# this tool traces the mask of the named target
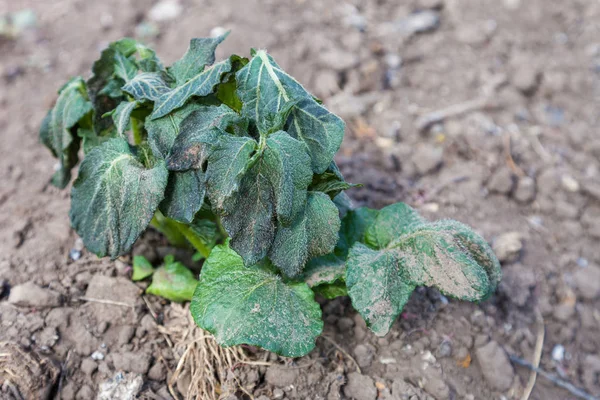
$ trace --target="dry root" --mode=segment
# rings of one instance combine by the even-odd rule
[[[159,328],[165,335],[169,336],[173,344],[173,351],[178,361],[176,368],[168,380],[169,391],[174,398],[178,400],[177,391],[185,394],[185,399],[201,399],[214,400],[227,397],[239,390],[246,390],[240,385],[232,372],[237,365],[251,362],[240,347],[224,348],[218,345],[212,335],[196,326],[189,311],[189,304],[184,307],[172,303],[171,312],[172,317],[164,327]]]

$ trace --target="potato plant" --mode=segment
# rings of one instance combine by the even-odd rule
[[[58,99],[42,123],[40,139],[60,161],[51,182],[63,189],[69,182],[80,153],[84,154],[71,194],[71,223],[90,252],[114,259],[129,252],[142,233],[151,226],[163,233],[173,245],[197,249],[197,259],[205,259],[198,281],[189,270],[169,256],[157,271],[142,259],[133,260],[135,280],[154,275],[149,291],[176,301],[191,300],[191,311],[197,324],[214,335],[221,345],[252,344],[289,357],[308,354],[322,330],[321,310],[314,293],[329,298],[349,295],[353,305],[376,335],[386,335],[417,286],[435,287],[448,296],[472,302],[487,298],[495,289],[501,276],[498,262],[485,240],[461,223],[447,220],[429,222],[403,202],[380,209],[352,208],[344,191],[354,186],[346,182],[333,160],[344,135],[345,123],[285,72],[265,50],[252,50],[250,59],[235,55],[215,63],[215,49],[225,36],[193,39],[185,55],[171,66],[166,68],[151,49],[129,38],[112,43],[93,65],[91,79],[74,78],[60,89]]]

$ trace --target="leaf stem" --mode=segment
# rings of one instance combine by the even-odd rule
[[[134,144],[136,145],[140,145],[142,143],[143,139],[141,128],[137,119],[133,118],[131,118],[131,125],[133,133]]]

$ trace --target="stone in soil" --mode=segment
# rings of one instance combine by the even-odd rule
[[[514,377],[514,371],[507,355],[500,345],[496,341],[491,341],[486,345],[477,349],[476,354],[477,360],[480,366],[482,374],[490,386],[495,389],[501,391],[506,391],[511,387]]]
[[[513,85],[520,91],[525,95],[529,96],[534,94],[540,82],[540,78],[541,76],[539,72],[535,67],[528,64],[520,66],[516,68],[511,79]]]
[[[412,160],[416,170],[419,175],[425,175],[432,172],[436,170],[442,165],[443,161],[443,149],[439,147],[435,147],[430,145],[424,145],[419,148],[413,155]]]
[[[499,261],[503,263],[508,263],[516,261],[520,256],[521,251],[523,247],[522,236],[519,232],[509,232],[499,235],[494,241],[492,247]]]
[[[29,282],[13,287],[9,295],[8,302],[16,306],[40,308],[57,307],[61,305],[62,301],[61,296],[59,293],[52,290],[39,287],[32,282]]]
[[[276,366],[272,366],[267,369],[265,380],[270,384],[277,387],[285,387],[291,385],[295,382],[299,375],[299,370],[294,368],[284,368]]]
[[[349,398],[357,400],[375,400],[377,397],[377,390],[374,383],[373,379],[369,376],[363,375],[357,372],[353,372],[348,375],[346,384],[343,390],[344,394]]]
[[[357,362],[361,368],[365,368],[370,366],[376,351],[375,347],[369,344],[360,344],[355,347],[354,351],[354,355]]]
[[[518,180],[515,190],[514,194],[514,198],[519,202],[525,204],[532,202],[535,198],[536,193],[536,189],[535,180],[530,177],[523,177]]]
[[[138,374],[145,374],[150,367],[151,357],[150,353],[138,352],[133,352],[111,353],[107,359],[113,362],[115,370],[119,371],[132,372]]]
[[[125,374],[122,372],[118,372],[111,378],[104,382],[100,383],[96,400],[134,399],[137,398],[137,394],[141,391],[144,382],[141,375],[132,373]]]
[[[487,186],[490,192],[501,194],[506,194],[510,193],[513,188],[514,184],[514,179],[513,175],[508,168],[500,168],[491,176],[487,184]]]
[[[579,267],[573,275],[573,282],[577,291],[581,297],[588,300],[592,300],[599,296],[600,296],[600,267],[593,265],[589,265],[585,268]]]

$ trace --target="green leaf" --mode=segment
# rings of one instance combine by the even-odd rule
[[[238,95],[237,94],[237,88],[236,73],[250,61],[247,58],[235,55],[231,56],[232,66],[231,71],[225,75],[220,85],[218,85],[216,97],[224,104],[239,113],[241,112],[243,104]]]
[[[137,281],[142,280],[150,276],[154,273],[154,269],[152,265],[145,257],[140,255],[136,255],[133,259],[133,269],[132,280]]]
[[[455,221],[446,220],[433,223],[427,223],[415,228],[391,242],[388,247],[396,253],[400,262],[404,279],[414,284],[438,288],[443,294],[463,300],[474,301],[483,300],[493,293],[501,276],[500,265],[486,241],[465,225]]]
[[[231,247],[240,254],[248,265],[254,264],[265,257],[275,238],[275,225],[278,220],[281,227],[289,227],[305,209],[306,188],[310,180],[310,171],[307,166],[308,157],[304,145],[281,131],[269,136],[266,140],[262,139],[256,154],[251,156],[251,147],[257,145],[253,139],[247,138],[246,142],[248,147],[245,154],[233,168],[226,165],[213,173],[211,168],[218,163],[227,163],[236,158],[238,146],[228,153],[214,151],[209,158],[207,174],[208,178],[208,192],[212,204],[223,205],[222,217],[223,225],[231,238]],[[211,176],[223,177],[227,175],[237,179],[227,181],[228,190],[217,193],[220,197],[211,192]],[[305,261],[309,254],[307,248],[298,251],[293,262]],[[281,242],[293,241],[294,234],[284,235],[282,232]],[[307,241],[306,245],[316,254],[320,247]],[[296,228],[300,232],[305,223],[298,221]],[[234,141],[223,135],[220,140]],[[322,246],[326,247],[329,243],[325,237]],[[277,266],[284,265],[277,256]],[[228,170],[236,172],[231,175]],[[312,240],[310,234],[306,239]],[[337,208],[335,212],[337,219]]]
[[[113,259],[127,252],[140,235],[147,227],[164,195],[168,174],[164,161],[157,160],[153,168],[146,168],[136,157],[125,139],[117,138],[108,141],[90,151],[80,166],[79,175],[73,186],[72,195],[71,219],[72,225],[83,240],[86,247],[100,257],[108,255]]]
[[[172,261],[165,258],[165,265],[159,268],[154,272],[151,285],[146,290],[147,293],[159,296],[175,302],[182,302],[191,300],[198,282],[195,278],[193,273],[181,263]]]
[[[335,162],[332,162],[326,171],[320,174],[315,174],[309,187],[310,190],[326,193],[333,199],[343,191],[354,187],[358,187],[362,185],[351,184],[345,181]]]
[[[158,72],[142,72],[134,77],[126,83],[126,85],[122,87],[122,90],[127,92],[133,96],[136,100],[141,101],[145,100],[156,101],[164,94],[171,90],[171,89],[163,79],[163,74]]]
[[[124,55],[131,60],[134,56],[142,71],[147,72],[154,72],[163,71],[164,68],[161,62],[158,58],[153,50],[131,38],[124,38],[111,44],[110,47]]]
[[[247,121],[225,105],[217,106],[200,106],[195,109],[183,123],[179,123],[181,133],[173,141],[167,163],[171,170],[183,171],[193,168],[197,169],[202,167],[213,147],[217,142],[218,137],[222,136],[227,131],[231,131],[241,136],[245,136],[248,125]],[[189,105],[183,108],[186,109]]]
[[[159,97],[155,102],[155,108],[150,118],[156,119],[168,114],[172,111],[184,105],[187,100],[193,96],[206,96],[213,93],[215,86],[221,82],[222,75],[231,70],[231,59],[226,59],[206,69],[186,82],[177,86]]]
[[[291,136],[303,142],[307,145],[312,162],[312,168],[315,173],[321,173],[326,170],[340,146],[344,132],[344,124],[342,120],[317,103],[309,93],[293,78],[284,72],[266,52],[258,51],[246,66],[237,73],[238,95],[244,104],[242,112],[259,123],[263,124],[279,113],[293,101],[293,105],[285,129]],[[270,131],[269,127],[262,125],[262,130]]]
[[[307,354],[314,348],[316,339],[322,331],[323,325],[320,306],[314,300],[314,292],[304,283],[285,283],[280,276],[257,266],[245,267],[241,257],[225,245],[216,246],[205,263],[190,308],[195,321],[202,328],[213,334],[220,345],[227,346],[243,344],[254,345],[287,357],[299,357]]]
[[[347,288],[345,283],[343,281],[330,284],[325,284],[312,288],[316,295],[317,294],[322,296],[327,299],[334,299],[338,297],[347,296],[348,294]]]
[[[224,202],[231,196],[238,191],[241,177],[247,170],[252,154],[256,151],[257,144],[255,140],[249,137],[239,137],[222,133],[212,147],[206,172],[207,176],[208,196],[214,208],[222,211],[224,206]],[[192,142],[188,138],[188,143]]]
[[[148,133],[148,141],[154,155],[163,159],[167,158],[174,144],[176,137],[180,134],[181,124],[190,114],[197,110],[202,109],[203,106],[194,103],[190,103],[185,106],[161,118],[157,119],[146,118],[145,123],[145,127]]]
[[[216,47],[230,34],[227,32],[215,38],[197,38],[191,39],[188,49],[182,58],[174,63],[172,67],[169,68],[169,72],[176,78],[177,85],[181,85],[202,72],[206,66],[214,64],[215,58],[215,53]]]
[[[385,248],[391,242],[400,236],[412,232],[416,227],[423,226],[427,221],[419,215],[416,211],[406,204],[400,202],[385,207],[379,210],[375,219],[365,233],[365,243],[376,248]]]
[[[309,258],[317,257],[332,252],[337,242],[340,225],[338,210],[328,196],[319,192],[309,192],[306,202],[306,208],[288,228],[279,224],[269,255],[270,260],[288,277],[298,276]]]
[[[334,254],[327,254],[327,255],[311,259],[308,263],[300,279],[308,284],[311,288],[315,288],[321,285],[329,284],[333,284],[337,282],[344,282],[346,270],[345,259]]]
[[[136,100],[131,102],[121,102],[119,105],[111,114],[118,134],[122,136],[126,131],[130,129],[131,114],[135,108],[137,108],[139,104]]]
[[[379,212],[379,211],[365,207],[361,207],[347,212],[341,223],[341,227],[339,233],[339,241],[336,250],[336,254],[346,257],[349,249],[353,246],[355,242],[364,242],[365,233],[370,226],[372,226]]]
[[[76,164],[78,160],[77,153],[80,141],[78,136],[74,134],[73,129],[92,109],[92,105],[87,99],[85,82],[79,76],[69,81],[59,92],[59,96],[54,107],[49,112],[43,122],[39,133],[41,142],[51,150],[54,155],[59,159],[60,167],[53,176],[52,181],[55,186],[63,188],[70,182],[71,170]]]
[[[386,335],[407,302],[415,286],[404,281],[401,273],[396,252],[385,250],[380,251],[371,249],[361,243],[355,243],[350,251],[346,265],[346,283],[353,306],[361,315],[371,330],[378,336]]]
[[[128,82],[136,76],[138,69],[137,65],[120,52],[116,52],[114,58],[115,64],[114,71],[116,76],[126,82]]]
[[[346,193],[342,192],[341,193],[334,197],[333,200],[340,213],[340,218],[344,218],[348,212],[354,208],[352,201]]]
[[[167,185],[165,192],[165,197],[158,207],[164,215],[177,221],[188,223],[192,222],[196,214],[200,209],[204,201],[206,186],[205,173],[201,170],[192,170],[182,172],[174,171],[170,172]]]

